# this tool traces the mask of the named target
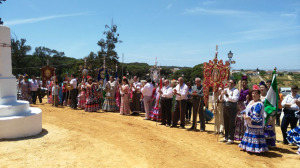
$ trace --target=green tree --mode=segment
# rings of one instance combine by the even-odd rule
[[[264,77],[266,75],[266,71],[262,70],[259,70],[259,75]]]
[[[117,53],[115,50],[116,44],[121,43],[123,42],[120,40],[119,39],[119,33],[117,33],[117,26],[113,24],[111,26],[105,25],[105,29],[108,29],[102,33],[105,35],[105,39],[103,39],[103,38],[98,41],[97,45],[99,45],[101,49],[100,50],[98,53],[98,59],[100,59],[101,60],[105,55],[106,64],[109,68],[110,65],[111,67],[117,65],[118,63],[118,58],[119,58]]]
[[[26,57],[28,52],[31,50],[31,46],[24,44],[26,43],[26,39],[22,39],[18,40],[16,37],[16,39],[12,38],[11,41],[11,46],[12,62],[13,74],[15,75],[19,74],[23,74],[24,72],[25,71],[21,69],[24,67],[25,67],[27,62],[24,62],[24,58]]]

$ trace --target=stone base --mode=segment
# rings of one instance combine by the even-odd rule
[[[41,109],[37,108],[31,107],[29,112],[19,113],[18,115],[6,117],[0,117],[0,139],[9,139],[25,137],[31,136],[39,134],[42,130],[42,113]]]

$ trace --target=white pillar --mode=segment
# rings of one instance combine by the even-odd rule
[[[0,77],[12,77],[12,70],[11,53],[11,45],[10,28],[5,26],[0,25]]]
[[[12,71],[11,50],[11,45],[10,28],[5,26],[0,25],[0,105],[5,104],[12,104],[16,102],[17,89],[16,88],[16,78],[12,75]]]

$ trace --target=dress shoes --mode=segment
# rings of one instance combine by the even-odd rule
[[[234,142],[234,141],[229,139],[226,143],[228,145],[235,143]]]
[[[171,125],[170,128],[176,128],[176,126],[175,125]]]
[[[218,141],[220,142],[224,142],[224,143],[228,141],[227,139],[223,139],[223,140]]]
[[[161,123],[158,125],[167,125],[165,123]]]
[[[187,130],[189,131],[195,131],[196,129],[193,125],[192,127]]]
[[[185,126],[181,125],[183,126],[178,127],[181,129],[185,129]]]

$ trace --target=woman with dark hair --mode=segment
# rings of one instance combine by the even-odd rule
[[[267,94],[268,88],[264,81],[261,81],[259,84],[260,91],[261,93],[261,97],[260,98],[262,102],[264,102]]]
[[[260,91],[258,86],[254,84],[252,94],[253,100],[249,102],[245,110],[244,116],[243,116],[245,120],[247,125],[245,133],[241,142],[238,146],[244,150],[248,152],[256,153],[260,153],[269,151],[264,134],[264,105],[262,101],[261,103],[260,96]]]
[[[91,78],[89,78],[86,85],[86,96],[85,111],[88,112],[95,112],[100,109],[99,107],[99,103],[98,99],[99,101],[97,94],[97,83],[92,81],[94,80]]]
[[[125,77],[122,81],[122,86],[119,86],[120,90],[121,97],[120,114],[123,115],[128,115],[130,114],[130,110],[129,93],[129,86],[128,81]]]
[[[235,122],[236,125],[235,130],[234,139],[240,141],[242,140],[245,130],[246,129],[244,123],[244,119],[241,113],[246,107],[245,102],[246,104],[247,99],[246,98],[249,93],[248,85],[247,76],[243,75],[245,76],[242,76],[242,80],[241,80],[239,88],[240,90],[240,94],[237,106],[238,108],[238,110]]]

